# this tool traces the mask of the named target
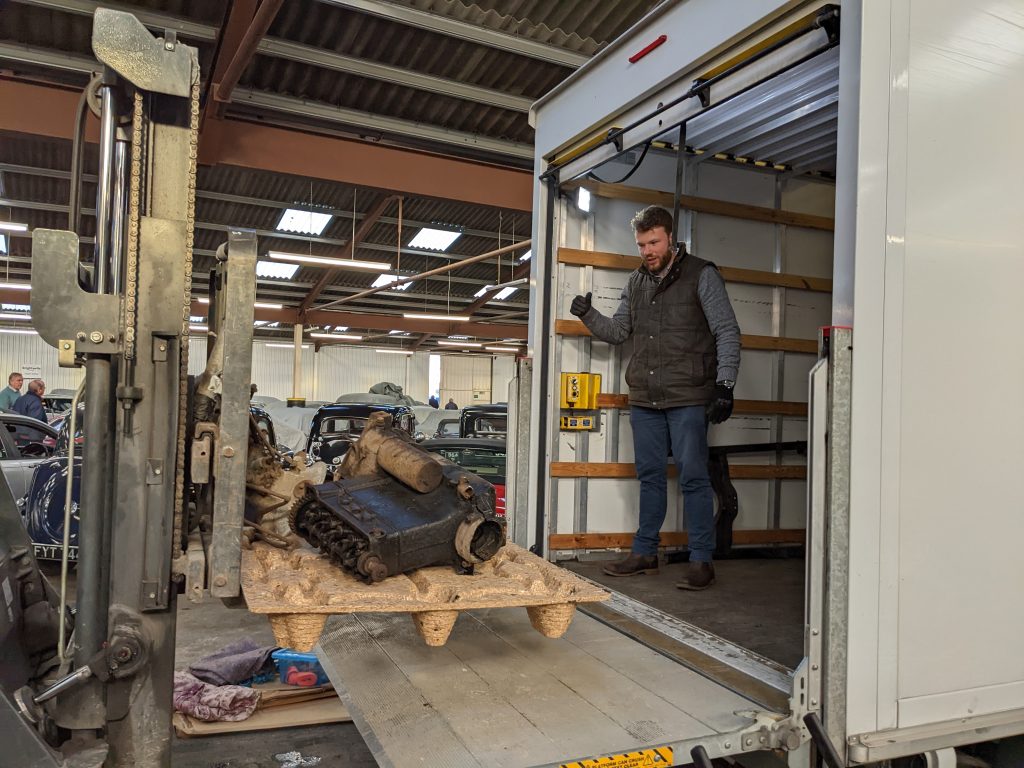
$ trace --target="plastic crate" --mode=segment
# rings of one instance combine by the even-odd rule
[[[315,654],[299,652],[287,649],[279,649],[271,654],[272,659],[277,667],[279,678],[282,683],[299,686],[308,687],[329,684],[329,679],[317,659]]]

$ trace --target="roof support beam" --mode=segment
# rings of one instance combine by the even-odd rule
[[[352,140],[293,131],[233,120],[210,123],[206,128],[218,133],[221,140],[219,163],[376,188],[385,188],[397,193],[440,198],[530,212],[532,205],[532,174],[528,172]],[[0,80],[0,103],[17,104],[20,108],[0,110],[0,129],[71,140],[78,92],[21,82]]]
[[[260,5],[233,54],[227,67],[224,71],[221,80],[214,83],[213,98],[219,102],[230,102],[234,90],[241,76],[252,60],[258,47],[281,7],[283,0],[261,0]]]
[[[319,0],[329,4],[381,17],[393,21],[543,61],[577,69],[590,58],[586,55],[529,39],[398,4],[381,0]]]
[[[470,317],[491,300],[498,293],[503,289],[496,288],[486,292],[475,301],[462,310],[463,313],[469,315]],[[516,280],[529,276],[531,266],[529,262],[525,262],[515,267],[511,276],[510,281]],[[431,338],[432,334],[425,333],[416,340],[412,347],[413,350],[417,349],[425,342]]]
[[[144,25],[151,30],[161,33],[165,29],[175,30],[180,36],[201,41],[214,41],[217,36],[217,28],[211,25],[195,22],[182,18],[151,11],[137,5],[130,5],[123,3],[92,0],[14,0],[23,5],[27,5],[81,15],[92,16],[98,7],[127,12],[132,14]]]
[[[385,210],[395,200],[395,196],[388,196],[379,201],[366,215],[338,258],[353,258],[355,247],[361,242],[376,223]],[[300,304],[299,311],[300,318],[304,316],[314,302],[337,275],[340,270],[332,269],[326,269]]]
[[[207,79],[205,105],[200,125],[201,132],[209,116],[217,117],[217,102],[214,97],[224,77],[225,72],[238,51],[246,32],[252,23],[256,13],[258,0],[235,0],[230,3],[228,14],[220,28],[210,75]]]

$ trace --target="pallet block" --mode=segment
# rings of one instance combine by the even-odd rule
[[[259,542],[242,552],[242,587],[250,612],[268,614],[277,644],[305,652],[314,647],[330,614],[369,612],[410,612],[418,632],[429,646],[442,646],[447,641],[460,611],[500,607],[526,607],[532,626],[546,637],[558,638],[568,629],[577,603],[608,600],[609,592],[513,544],[506,544],[493,559],[476,567],[474,575],[459,575],[449,566],[430,567],[367,584],[331,564],[326,558],[307,546],[288,551]]]

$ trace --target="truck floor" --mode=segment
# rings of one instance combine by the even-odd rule
[[[721,560],[715,563],[716,583],[704,592],[678,590],[674,585],[685,578],[688,563],[662,563],[659,574],[612,578],[601,571],[603,563],[625,556],[617,554],[602,560],[562,562],[563,566],[581,575],[794,669],[803,656],[804,560],[800,557]]]

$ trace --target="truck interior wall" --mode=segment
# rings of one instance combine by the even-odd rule
[[[691,251],[721,266],[773,271],[778,247],[782,272],[829,278],[832,271],[832,234],[827,232],[704,214],[692,214]],[[773,287],[731,283],[726,285],[743,334],[816,339],[819,327],[830,324],[831,310],[830,294],[790,289],[783,290],[781,324],[778,334],[773,333]],[[593,196],[590,215],[580,212],[572,198],[562,199],[560,229],[562,246],[624,254],[637,253],[629,221],[643,203]],[[814,361],[814,355],[744,349],[736,392],[737,399],[807,401],[807,374]],[[735,529],[804,528],[806,515],[805,484],[803,480],[782,480],[778,521],[774,515],[770,480],[734,480],[741,506]],[[775,206],[777,174],[703,162],[690,170],[689,194],[771,208]],[[587,479],[586,532],[626,532],[635,530],[639,488],[636,481],[621,479]],[[628,410],[604,411],[598,432],[558,434],[555,461],[580,461],[578,440],[586,440],[587,461],[634,461]],[[557,318],[570,318],[569,303],[589,282],[595,308],[608,315],[615,311],[628,271],[560,265]],[[613,349],[601,341],[565,335],[559,339],[562,371],[587,370],[603,374],[603,392],[626,393],[625,372],[631,350],[628,342],[622,346],[618,380],[610,380]],[[782,209],[831,217],[834,205],[834,184],[825,180],[784,179],[778,182]],[[710,427],[709,442],[713,445],[765,442],[772,440],[772,416],[734,415],[727,423]],[[624,185],[647,190],[674,191],[676,162],[674,155],[649,153],[643,164]],[[575,508],[579,484],[571,478],[556,479],[557,518],[553,532],[573,533],[581,517]],[[668,513],[664,530],[684,530],[684,511],[677,484],[671,479]],[[784,417],[779,440],[806,440],[806,418]],[[615,181],[631,168],[629,161],[604,164],[597,172],[600,178]],[[617,445],[608,445],[608,417],[620,420]],[[730,465],[765,463],[765,455],[732,457]],[[779,356],[784,367],[781,392],[772,392]],[[785,453],[783,463],[804,464],[804,457]],[[586,242],[592,230],[592,246]],[[589,344],[589,366],[585,364]]]

